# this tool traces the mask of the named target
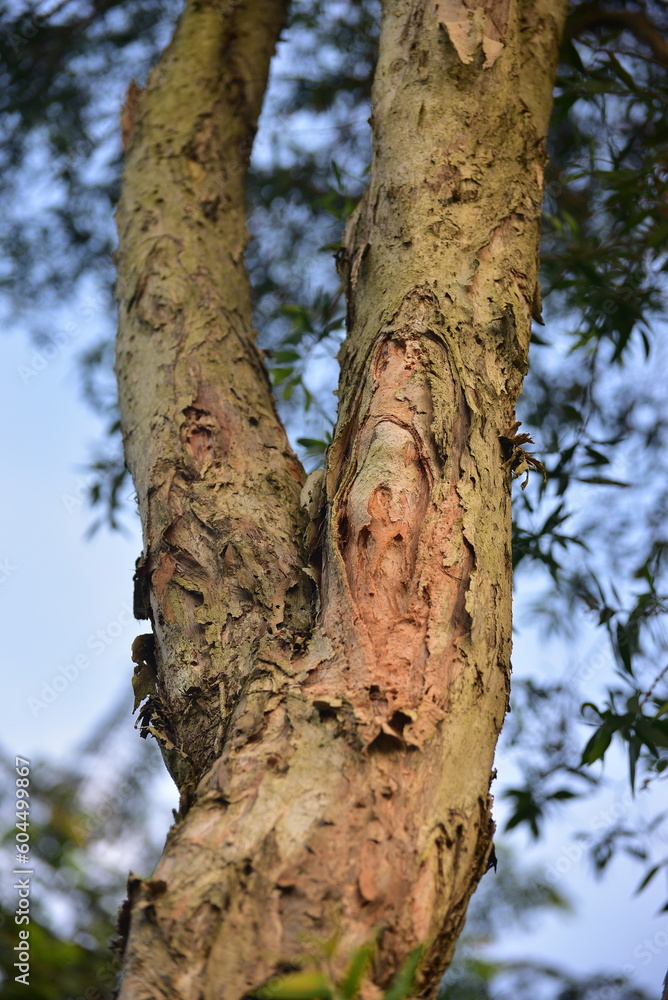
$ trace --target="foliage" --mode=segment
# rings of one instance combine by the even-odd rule
[[[371,943],[363,946],[351,954],[346,971],[340,981],[336,983],[328,968],[328,960],[332,958],[339,940],[335,938],[324,944],[323,955],[309,968],[305,968],[276,977],[254,991],[253,996],[260,1000],[354,1000],[359,996],[365,974],[374,956],[375,946]],[[384,994],[381,1000],[404,1000],[411,993],[423,948],[418,947],[410,954]]]
[[[36,1000],[52,1000],[85,996],[87,1000],[106,1000],[112,996],[119,968],[109,949],[129,864],[149,873],[158,853],[158,844],[151,838],[143,805],[163,773],[161,757],[155,746],[129,747],[123,733],[127,725],[128,707],[124,700],[101,725],[100,730],[75,753],[76,766],[36,760],[31,762],[29,820],[31,885],[30,908],[30,996]],[[5,879],[0,897],[0,980],[3,996],[9,1000],[25,996],[25,985],[15,982],[17,927],[14,921],[16,894],[9,879]],[[5,873],[15,868],[14,764],[2,754],[0,762],[3,778],[0,795],[0,855]]]

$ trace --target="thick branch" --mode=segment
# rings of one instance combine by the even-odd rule
[[[369,188],[347,228],[340,262],[349,304],[349,335],[343,350],[339,416],[327,468],[328,515],[322,601],[325,632],[343,654],[312,680],[311,696],[333,703],[340,697],[351,706],[361,737],[377,752],[416,748],[411,770],[413,818],[403,828],[434,840],[417,859],[406,851],[399,866],[412,874],[411,903],[392,912],[387,888],[385,917],[399,940],[422,935],[427,947],[422,976],[428,994],[450,955],[488,852],[493,829],[488,791],[495,744],[506,707],[510,667],[511,615],[509,470],[504,466],[498,441],[511,421],[527,363],[532,307],[536,291],[545,145],[565,2],[386,2],[373,95],[373,158]],[[388,822],[385,842],[374,850],[375,871],[382,871],[394,848]]]

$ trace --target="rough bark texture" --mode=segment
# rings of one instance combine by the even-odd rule
[[[271,55],[284,13],[282,2],[192,3],[137,105],[129,130],[120,230],[118,370],[126,450],[140,502],[146,547],[138,569],[139,612],[151,617],[155,638],[136,644],[137,690],[145,726],[161,740],[182,793],[182,808],[152,880],[130,883],[130,926],[121,999],[238,1000],[271,975],[300,963],[315,939],[341,934],[335,965],[377,933],[380,947],[364,993],[374,998],[417,943],[426,945],[419,990],[433,995],[461,930],[469,897],[485,868],[493,835],[489,794],[494,749],[507,704],[510,663],[510,466],[502,444],[524,376],[536,290],[544,147],[564,4],[561,0],[386,0],[374,91],[372,172],[369,188],[347,228],[339,261],[349,303],[349,333],[342,355],[339,418],[326,469],[320,612],[315,616],[302,551],[301,470],[285,441],[252,332],[248,286],[244,271],[243,178]]]

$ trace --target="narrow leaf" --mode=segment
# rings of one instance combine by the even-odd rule
[[[339,991],[346,1000],[353,1000],[358,991],[360,984],[371,961],[375,950],[373,944],[366,944],[354,952],[347,970],[343,979],[339,985]]]
[[[607,727],[600,727],[594,734],[588,742],[583,751],[581,759],[581,765],[594,763],[597,759],[602,759],[611,742],[611,734]]]
[[[636,768],[641,746],[640,742],[632,739],[629,743],[629,772],[632,794],[635,794],[635,784]]]
[[[387,991],[383,996],[383,1000],[404,1000],[410,993],[413,987],[415,976],[423,951],[422,946],[419,946],[408,956],[399,972],[395,977]]]
[[[334,994],[330,980],[320,970],[302,970],[275,978],[248,994],[261,1000],[333,1000]]]
[[[661,868],[663,864],[658,864],[650,868],[636,889],[635,892],[636,895],[640,893],[650,882],[656,874]]]

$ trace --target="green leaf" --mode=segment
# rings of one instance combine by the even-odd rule
[[[574,43],[568,38],[562,45],[561,56],[562,61],[575,69],[580,73],[584,74],[585,70],[580,56]]]
[[[616,646],[619,658],[624,670],[633,677],[632,658],[633,653],[632,644],[633,633],[630,628],[630,622],[625,626],[622,622],[618,622],[616,629]]]
[[[292,375],[294,370],[292,367],[277,367],[270,370],[272,381],[274,385],[280,385]]]
[[[334,992],[331,982],[320,970],[310,969],[296,972],[274,978],[262,986],[249,993],[250,996],[255,997],[259,1000],[333,1000]]]
[[[547,800],[555,800],[564,801],[579,797],[578,793],[565,788],[556,791],[547,796]]]
[[[650,719],[644,716],[640,716],[635,723],[635,729],[638,734],[652,751],[655,756],[659,756],[656,750],[656,746],[664,748],[668,748],[668,723],[664,720],[660,720]]]
[[[338,988],[345,1000],[353,1000],[358,990],[363,977],[373,957],[375,950],[374,944],[369,943],[356,950],[353,954],[346,972]]]
[[[576,476],[572,477],[577,481],[589,484],[598,485],[605,485],[614,486],[622,488],[629,488],[631,484],[621,481],[599,476],[592,476],[586,477]]]
[[[635,781],[637,761],[640,753],[641,745],[640,741],[633,739],[629,740],[629,774],[632,793],[635,794]]]
[[[591,465],[601,465],[610,463],[610,459],[600,452],[590,446],[585,446],[585,450],[589,456],[591,460],[586,464]]]
[[[419,945],[408,957],[403,964],[401,969],[392,982],[390,986],[384,995],[382,1000],[403,1000],[408,997],[413,987],[416,973],[423,951],[423,947]]]
[[[301,447],[305,448],[309,457],[318,457],[323,455],[329,444],[328,440],[324,440],[309,438],[298,438],[297,442]]]
[[[611,742],[612,734],[607,726],[601,726],[594,734],[588,742],[583,751],[580,763],[580,765],[591,764],[599,759],[603,759],[606,752]]]
[[[276,350],[273,355],[273,359],[280,364],[283,364],[289,362],[296,362],[301,359],[301,355],[296,350]]]

